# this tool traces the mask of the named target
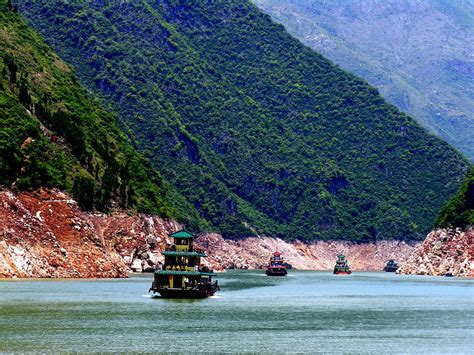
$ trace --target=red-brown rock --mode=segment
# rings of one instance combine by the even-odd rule
[[[152,259],[157,263],[160,259],[162,250],[166,242],[168,233],[179,229],[179,225],[171,221],[166,221],[157,217],[141,214],[129,215],[125,213],[115,213],[111,215],[87,213],[80,210],[75,201],[65,194],[56,190],[41,190],[35,193],[17,193],[7,190],[0,190],[0,277],[81,277],[85,278],[106,277],[126,277],[134,260],[143,266],[149,266],[148,260]]]

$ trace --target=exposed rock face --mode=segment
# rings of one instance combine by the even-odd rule
[[[103,214],[94,214],[81,211],[70,197],[56,190],[48,191],[42,190],[34,194],[22,193],[18,194],[7,190],[0,190],[0,277],[125,277],[132,267],[140,270],[153,270],[161,259],[161,251],[167,243],[167,234],[180,228],[178,224],[155,217],[142,214],[130,216],[124,213],[115,213],[110,216]]]
[[[407,274],[432,275],[442,275],[451,274],[455,276],[474,277],[474,229],[470,228],[465,231],[458,229],[438,229],[431,232],[422,244],[418,246],[408,260],[397,272]]]
[[[400,262],[407,260],[415,246],[397,241],[383,241],[376,243],[359,244],[337,241],[321,241],[309,244],[298,241],[286,242],[280,239],[266,237],[262,238],[252,237],[236,241],[223,239],[219,234],[209,234],[198,237],[197,242],[208,252],[210,265],[220,265],[224,268],[262,268],[266,266],[272,252],[277,250],[283,253],[284,258],[295,268],[303,270],[313,269],[318,270],[328,270],[334,267],[337,254],[341,253],[347,256],[353,270],[382,270],[387,260],[393,258]]]
[[[161,252],[170,241],[168,235],[182,227],[175,222],[144,214],[129,215],[125,213],[114,213],[110,215],[83,212],[69,196],[57,190],[41,190],[35,193],[15,193],[8,190],[0,190],[0,277],[125,277],[129,271],[154,271],[163,259]],[[307,244],[298,241],[286,242],[280,239],[265,237],[261,238],[253,237],[236,241],[223,239],[219,234],[202,234],[195,242],[210,255],[202,262],[215,270],[222,270],[226,268],[260,268],[265,266],[272,252],[279,250],[291,265],[298,269],[332,269],[337,253],[345,254],[354,270],[381,270],[388,258],[395,258],[399,263],[407,259],[414,247],[403,242],[385,241],[374,244],[355,244],[344,242],[319,242]]]

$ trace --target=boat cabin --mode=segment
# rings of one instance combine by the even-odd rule
[[[351,270],[349,265],[346,259],[345,255],[340,254],[337,256],[337,260],[336,263],[334,267],[334,274],[351,274]]]
[[[163,269],[155,271],[154,276],[154,280],[150,291],[157,292],[163,297],[186,298],[202,298],[212,295],[218,290],[217,281],[212,284],[212,277],[216,275],[206,266],[201,266],[201,258],[206,257],[204,251],[198,249],[193,246],[194,235],[186,230],[181,230],[169,236],[174,239],[174,245],[168,245],[162,253],[165,259]]]
[[[285,263],[284,265],[284,260],[280,252],[276,251],[276,253],[275,251],[270,259],[270,260],[266,270],[266,275],[271,276],[283,276],[287,275],[287,269]]]

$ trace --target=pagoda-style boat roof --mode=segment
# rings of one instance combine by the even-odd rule
[[[187,239],[194,239],[195,237],[193,234],[185,230],[180,230],[170,235],[170,237],[174,238]]]
[[[167,256],[176,256],[195,257],[206,257],[207,255],[203,252],[195,252],[177,251],[164,251],[163,250],[162,255]]]
[[[158,270],[154,272],[154,273],[158,275],[167,275],[196,276],[216,276],[216,274],[212,272],[189,271],[169,270]]]

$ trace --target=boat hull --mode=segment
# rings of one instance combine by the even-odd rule
[[[352,273],[349,269],[349,271],[336,271],[336,269],[333,273],[337,275],[349,275]]]
[[[266,271],[266,275],[269,276],[286,276],[287,274],[287,273],[286,269],[284,269],[276,271],[271,270],[267,269]]]
[[[167,298],[196,299],[200,299],[209,297],[214,295],[217,290],[212,289],[206,290],[190,289],[168,288],[163,288],[156,290],[150,290],[155,293],[159,293],[162,298]]]

